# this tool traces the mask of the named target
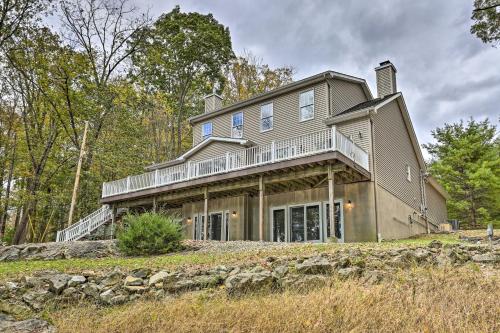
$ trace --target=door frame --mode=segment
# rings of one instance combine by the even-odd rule
[[[224,223],[224,211],[214,211],[208,213],[208,226],[207,230],[209,235],[210,233],[211,223],[211,219],[212,215],[219,214],[221,214],[221,242],[222,240]],[[207,240],[211,240],[212,240],[210,236],[210,239],[207,236]]]
[[[344,209],[343,200],[344,199],[340,198],[338,199],[334,199],[334,204],[339,202],[340,206],[340,217],[341,235],[342,235],[341,239],[337,239],[338,244],[339,243],[344,243],[345,241],[345,235],[344,214]],[[328,242],[327,233],[327,223],[330,223],[329,222],[326,217],[327,217],[327,206],[329,203],[328,201],[324,201],[323,204],[323,215],[324,227],[323,225],[324,233],[324,242]]]
[[[269,208],[270,216],[270,222],[271,220],[270,227],[270,238],[269,238],[271,242],[274,242],[273,238],[274,222],[274,210],[284,210],[285,214],[285,219],[284,223],[285,231],[285,243],[289,242],[288,221],[288,207],[285,205],[281,206],[271,207]]]
[[[222,234],[221,241],[229,241],[230,239],[230,230],[231,232],[230,225],[230,218],[231,220],[230,210],[225,210],[224,212],[223,210],[222,223]],[[226,236],[227,234],[227,238]]]
[[[323,224],[322,203],[320,202],[311,202],[307,203],[289,205],[288,207],[288,211],[293,208],[299,207],[303,207],[304,211],[304,242],[302,243],[319,243],[323,242]],[[319,212],[319,214],[320,236],[318,240],[313,240],[311,241],[307,239],[307,212],[306,208],[310,206],[318,206]],[[290,230],[289,231],[288,235],[291,235],[291,221],[287,221],[286,228]],[[289,237],[286,241],[291,242],[290,238]],[[289,214],[288,213],[287,217],[291,215]]]

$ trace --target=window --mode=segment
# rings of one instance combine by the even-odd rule
[[[262,105],[261,108],[261,132],[264,132],[272,129],[273,127],[273,103],[267,103],[269,104]]]
[[[310,90],[299,94],[300,112],[300,121],[302,121],[309,120],[314,118],[314,90]]]
[[[406,167],[407,180],[410,182],[411,182],[411,169],[410,165],[407,164]]]
[[[202,126],[202,138],[205,139],[206,139],[212,136],[212,123],[210,122],[206,123],[205,122]]]
[[[243,136],[243,112],[239,112],[232,115],[232,130],[231,134],[232,138],[242,138]]]

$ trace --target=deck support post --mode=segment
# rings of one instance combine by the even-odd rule
[[[153,213],[157,213],[157,197],[155,196],[154,195],[152,205],[152,209]]]
[[[114,228],[116,220],[117,210],[116,206],[114,204],[112,207],[111,220],[110,237],[110,239],[113,239],[114,235]]]
[[[259,178],[259,239],[260,241],[264,241],[264,193],[265,189],[264,184],[264,179],[262,175]]]
[[[209,218],[208,213],[208,202],[209,196],[208,191],[208,187],[204,187],[204,222],[203,226],[204,230],[204,235],[203,239],[206,240],[208,240],[208,222]]]
[[[335,234],[335,228],[334,230],[335,225],[334,223],[335,219],[334,212],[335,212],[334,205],[334,194],[335,174],[334,172],[331,164],[329,164],[328,167],[328,192],[329,214],[329,221],[326,222],[330,223],[330,237]]]

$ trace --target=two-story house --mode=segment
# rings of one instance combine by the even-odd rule
[[[107,205],[93,215],[101,217],[97,225],[115,217],[117,209],[126,208],[133,211],[167,209],[181,216],[186,238],[201,240],[256,240],[280,242],[323,242],[329,239],[344,242],[402,238],[435,230],[446,221],[446,192],[428,173],[402,93],[396,90],[396,67],[388,60],[376,67],[377,97],[373,97],[365,80],[333,71],[327,71],[225,107],[221,97],[216,94],[205,96],[205,112],[190,119],[193,135],[193,147],[174,160],[149,166],[146,173],[103,184],[102,202]],[[85,227],[74,226],[58,233],[58,240],[77,239]]]

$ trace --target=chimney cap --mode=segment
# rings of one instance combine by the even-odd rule
[[[387,61],[380,62],[378,67],[375,68],[376,71],[387,67],[390,66],[392,67],[395,73],[397,73],[397,69],[395,67],[391,62],[390,60],[385,60]]]

